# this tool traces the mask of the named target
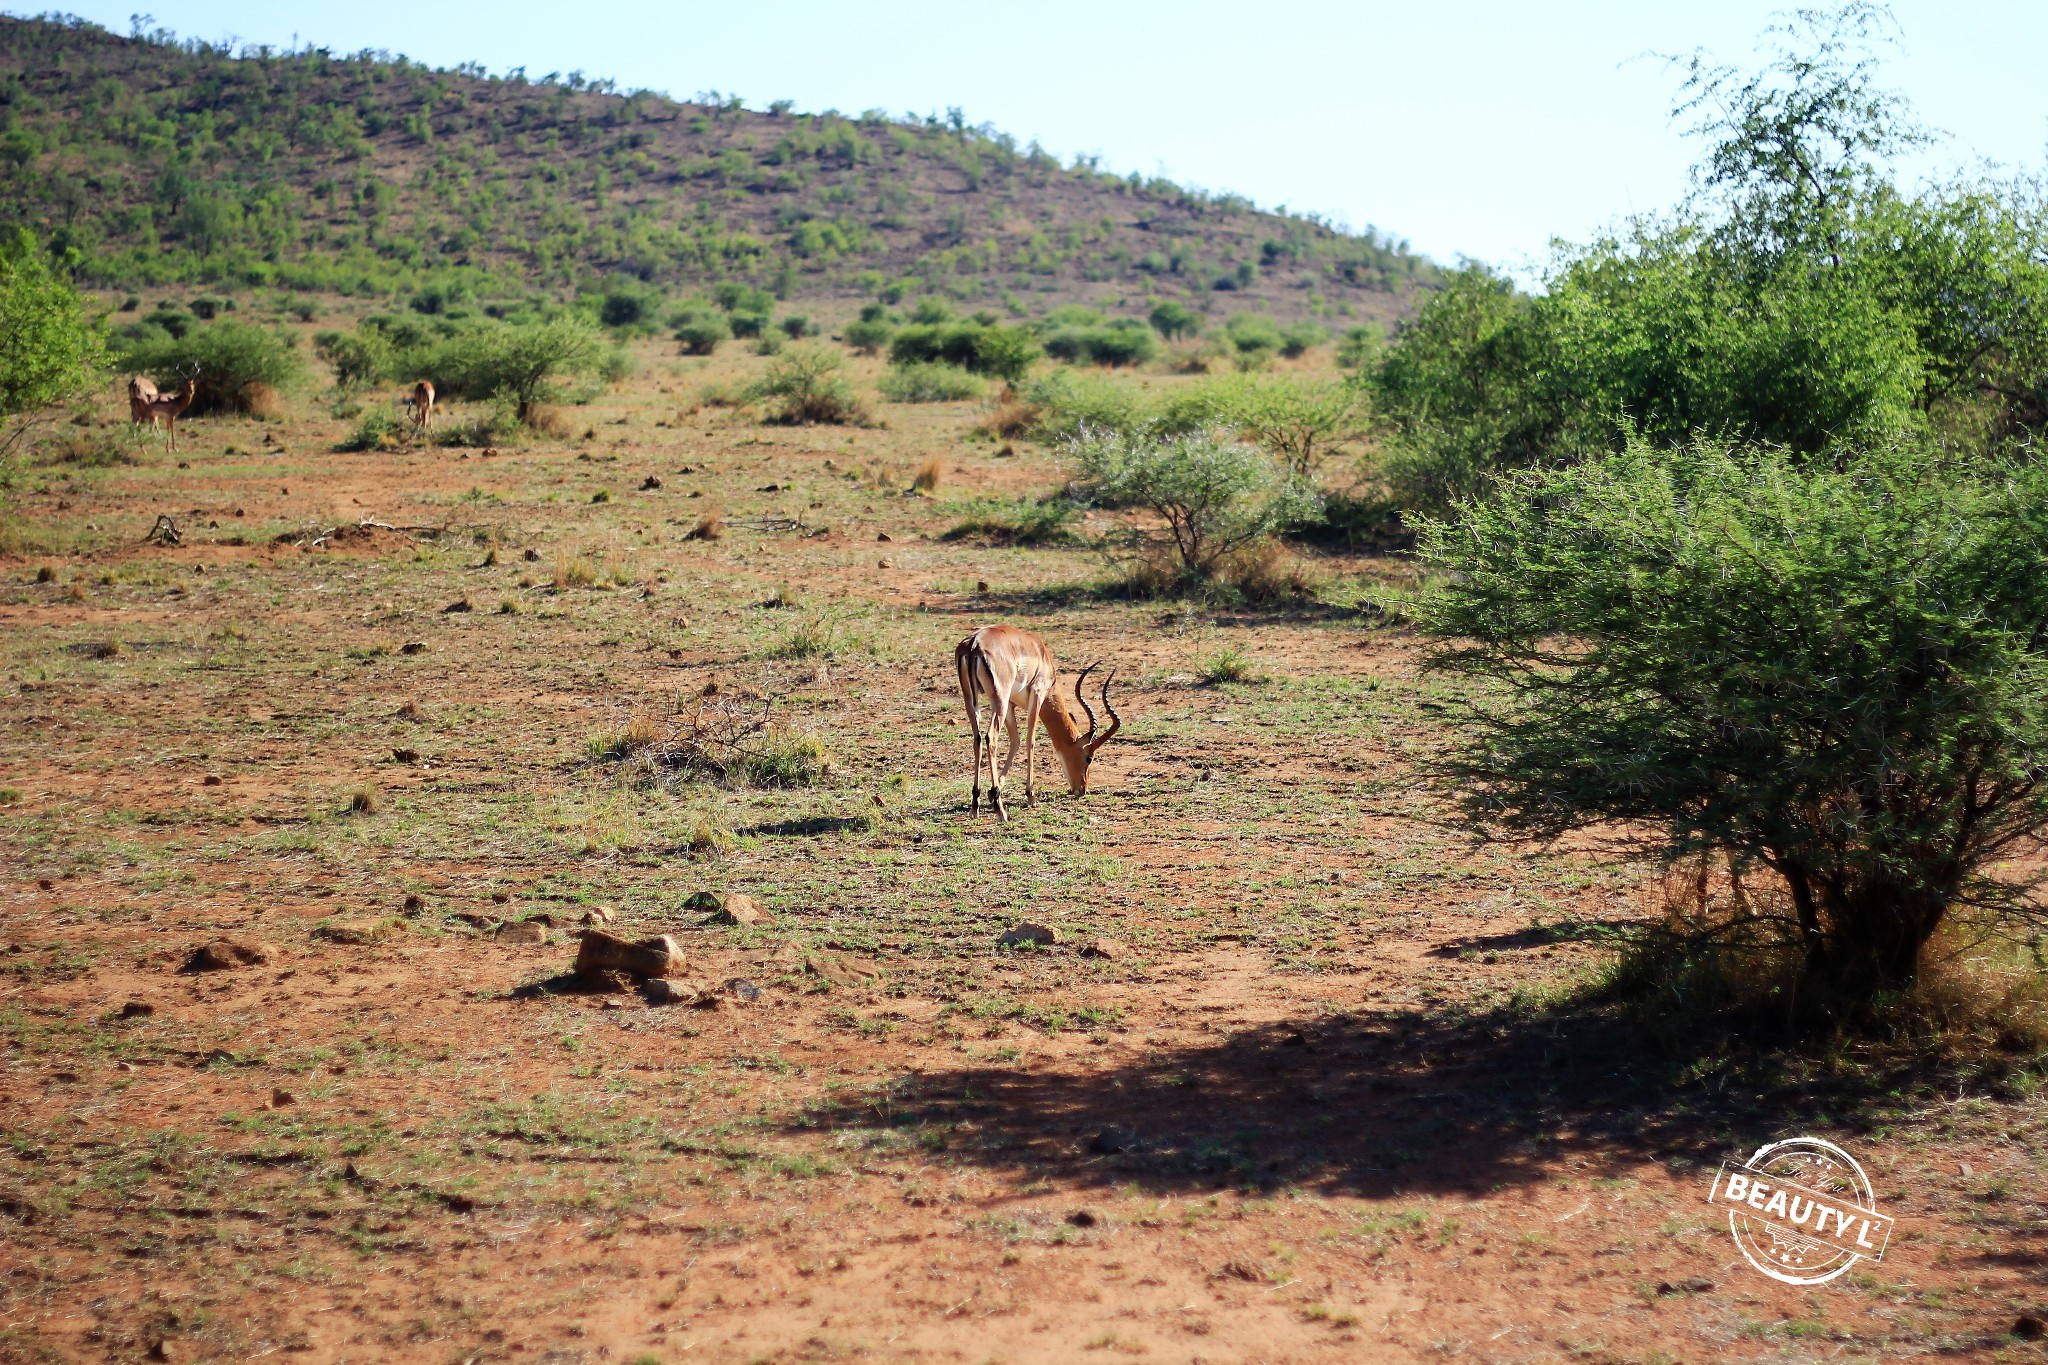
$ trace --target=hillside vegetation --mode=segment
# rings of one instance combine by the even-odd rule
[[[792,298],[938,293],[1035,314],[1061,303],[1151,305],[1177,299],[1201,310],[1368,322],[1404,317],[1436,271],[1401,243],[1141,176],[1112,176],[1085,158],[1071,166],[950,110],[945,118],[746,110],[735,97],[689,103],[571,75],[489,77],[479,66],[440,70],[382,52],[231,50],[157,31],[123,38],[75,18],[0,19],[0,226],[22,226],[51,241],[85,280],[123,287],[200,284],[377,294],[443,282],[486,295],[569,288],[619,276],[681,290],[739,278]]]

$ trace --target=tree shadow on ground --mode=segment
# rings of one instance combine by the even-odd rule
[[[1326,602],[1316,598],[1294,598],[1264,603],[1205,601],[1196,597],[1155,596],[1137,593],[1116,579],[1092,583],[1064,584],[1013,591],[992,590],[974,593],[953,601],[930,601],[925,613],[978,620],[996,614],[1024,617],[1050,616],[1073,607],[1109,603],[1154,607],[1167,612],[1191,609],[1219,624],[1248,625],[1378,620],[1375,608]]]
[[[1713,1167],[1768,1140],[1816,1130],[1855,1140],[1964,1089],[1996,1095],[2020,1068],[1934,1059],[1908,1045],[1863,1048],[1822,1061],[1750,1045],[1723,1030],[1650,1028],[1641,1015],[1608,1003],[1579,1001],[1534,1010],[1505,1008],[1485,1014],[1356,1013],[1303,1018],[1237,1032],[1214,1043],[1158,1048],[1095,1065],[971,1065],[910,1075],[865,1095],[811,1111],[795,1126],[802,1130],[916,1128],[929,1146],[941,1134],[951,1158],[1075,1185],[1136,1187],[1158,1194],[1289,1187],[1383,1199],[1449,1193],[1473,1195],[1550,1178],[1582,1155],[1605,1165],[1639,1159]],[[2024,1234],[2048,1251],[2048,1229]]]
[[[760,823],[739,829],[734,832],[742,836],[791,837],[815,837],[823,835],[865,831],[869,826],[865,819],[858,817],[824,816],[813,816]]]

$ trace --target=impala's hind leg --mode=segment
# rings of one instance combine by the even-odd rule
[[[1007,823],[1008,817],[1007,810],[1003,797],[1001,777],[998,771],[995,753],[996,729],[999,722],[999,709],[992,705],[984,743],[988,762],[992,803],[1000,821]]]
[[[981,801],[982,749],[982,734],[976,710],[970,704],[969,711],[970,738],[973,764],[972,789],[970,815],[978,815]]]

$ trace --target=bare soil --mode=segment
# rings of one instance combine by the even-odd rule
[[[187,452],[33,469],[0,574],[0,1131],[0,1359],[426,1361],[1711,1361],[2041,1357],[2043,1112],[2030,1071],[1881,1052],[1765,1064],[1659,1031],[1588,992],[1619,926],[1655,912],[1655,878],[1587,851],[1478,845],[1411,779],[1443,734],[1444,685],[1418,672],[1416,642],[1360,602],[1413,576],[1400,559],[1325,557],[1321,601],[1247,609],[1119,599],[1091,548],[1001,549],[944,533],[978,506],[1051,492],[1064,477],[1047,451],[967,439],[975,405],[880,406],[881,427],[785,430],[693,402],[702,381],[744,379],[757,358],[680,362],[648,346],[640,379],[570,410],[579,438],[501,450],[332,453],[346,423],[309,395],[285,422],[192,421]],[[1013,822],[967,816],[967,748],[949,650],[974,625],[1001,619],[1043,632],[1066,664],[1114,663],[1126,727],[1077,799],[1042,755],[1035,809],[1012,778]],[[1885,1260],[1813,1289],[1776,1284],[1748,1266],[1704,1198],[1718,1164],[1795,1133],[1836,1140],[1861,1159],[1898,1230]],[[597,755],[629,721],[687,715],[713,684],[830,755],[822,782],[762,790]],[[706,1004],[659,1006],[570,977],[580,919],[601,906],[627,936],[674,934]],[[688,896],[744,890],[773,913],[761,928],[708,927]],[[261,951],[261,963],[192,973],[192,952],[222,937]],[[1060,927],[1061,946],[1011,953],[995,940],[1022,918]],[[937,455],[946,474],[934,496],[905,496],[913,469]],[[180,518],[181,547],[138,543],[160,510]],[[512,943],[493,927],[539,914],[548,942]],[[1250,659],[1252,679],[1210,682],[1223,649]],[[717,541],[685,538],[712,503],[730,527]]]

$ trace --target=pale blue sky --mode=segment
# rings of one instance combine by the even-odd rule
[[[1667,205],[1682,192],[1694,149],[1667,117],[1677,77],[1650,53],[1703,47],[1741,62],[1780,5],[1729,0],[1708,4],[1605,0],[1382,4],[1372,0],[1265,6],[1204,0],[973,5],[884,0],[763,4],[617,0],[298,4],[236,0],[152,0],[154,20],[189,37],[398,51],[438,66],[479,60],[492,70],[574,71],[683,96],[710,89],[740,94],[752,108],[785,97],[802,109],[941,111],[950,105],[1060,154],[1100,153],[1107,168],[1140,171],[1389,230],[1443,261],[1466,255],[1525,271],[1554,235],[1579,240],[1625,213]],[[2036,0],[1899,0],[1904,47],[1887,59],[1887,80],[1951,139],[1914,162],[1916,175],[1969,167],[1981,159],[2034,170],[2048,161],[2048,5]],[[68,0],[67,8],[122,33],[143,0]]]

